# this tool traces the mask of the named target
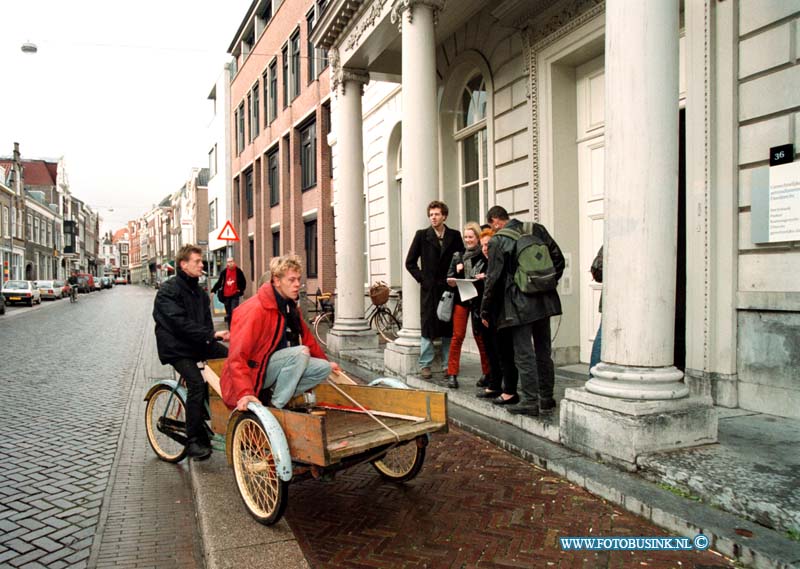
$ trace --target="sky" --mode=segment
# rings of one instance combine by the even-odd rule
[[[207,128],[213,115],[212,104],[207,98],[229,57],[226,52],[252,0],[139,0],[131,3],[118,0],[0,0],[0,156],[11,156],[14,142],[19,142],[23,159],[64,157],[71,193],[101,213],[104,231],[120,228],[178,189],[188,180],[192,167],[206,167],[211,140]],[[25,41],[37,44],[37,54],[24,54],[20,48]]]

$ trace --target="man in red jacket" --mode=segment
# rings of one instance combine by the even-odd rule
[[[302,267],[298,256],[274,257],[270,263],[271,281],[261,286],[255,295],[236,309],[237,320],[232,322],[229,354],[220,380],[223,399],[228,407],[245,411],[249,402],[268,404],[278,408],[284,407],[291,398],[314,387],[326,379],[332,370],[339,371],[338,364],[329,362],[303,319],[297,306]]]

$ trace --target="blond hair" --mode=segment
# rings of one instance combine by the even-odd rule
[[[465,224],[463,231],[465,233],[469,230],[473,232],[475,236],[478,241],[480,239],[481,231],[480,225],[474,221],[470,221]]]
[[[302,274],[302,264],[299,256],[292,254],[276,257],[274,257],[270,260],[269,267],[270,278],[281,278],[290,270],[294,270]]]

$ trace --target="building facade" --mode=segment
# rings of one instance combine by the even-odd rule
[[[326,53],[313,47],[308,40],[325,7],[322,2],[280,2],[276,0],[263,0],[253,3],[242,21],[228,51],[234,57],[230,90],[230,144],[232,192],[232,222],[240,238],[234,249],[236,260],[248,279],[248,296],[256,291],[254,285],[267,270],[271,256],[293,252],[301,256],[305,265],[304,278],[306,289],[332,291],[335,285],[334,243],[330,150],[326,140],[330,130],[329,73]]]
[[[513,216],[542,222],[562,247],[568,266],[558,287],[565,313],[553,322],[555,356],[559,363],[585,361],[600,319],[596,306],[603,291],[603,361],[584,390],[569,390],[560,407],[562,443],[631,467],[641,453],[715,441],[716,423],[711,404],[798,418],[800,386],[791,346],[798,344],[796,241],[765,242],[754,239],[756,201],[768,191],[770,147],[797,143],[798,55],[791,33],[800,16],[796,5],[775,0],[761,3],[735,2],[658,3],[582,0],[445,3],[437,0],[331,2],[311,41],[332,52],[337,263],[341,264],[367,251],[369,264],[339,280],[337,316],[352,322],[363,316],[364,283],[378,275],[403,288],[404,330],[384,354],[387,367],[401,373],[413,372],[419,337],[419,289],[401,265],[414,229],[426,226],[425,203],[438,198],[450,204],[450,226],[458,227],[471,218],[482,222],[488,207],[502,204]],[[587,270],[600,244],[605,244],[606,278],[602,287],[591,281]],[[651,427],[656,417],[663,421],[658,432]],[[760,227],[769,221],[759,212]]]

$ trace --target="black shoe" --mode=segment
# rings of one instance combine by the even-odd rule
[[[188,446],[187,451],[188,456],[194,460],[199,461],[206,460],[211,456],[212,452],[212,448],[208,445],[195,442],[190,442]]]
[[[515,415],[522,415],[531,416],[535,417],[540,415],[539,405],[535,404],[525,403],[508,409],[508,412]]]
[[[503,399],[502,395],[498,396],[490,400],[493,404],[501,406],[507,406],[514,405],[519,403],[520,399],[518,394],[514,394],[511,398],[507,399]]]
[[[498,391],[493,390],[485,391],[487,390],[482,390],[475,394],[477,398],[486,399],[493,399],[501,395],[503,391],[497,390]]]
[[[489,385],[489,380],[485,374],[480,377],[481,378],[477,381],[476,386],[479,387],[488,387]]]
[[[548,415],[552,413],[556,406],[556,401],[552,398],[541,398],[539,401],[539,408],[542,414],[548,414]]]
[[[447,386],[448,388],[457,389],[459,388],[459,384],[456,375],[448,375],[447,378]]]

